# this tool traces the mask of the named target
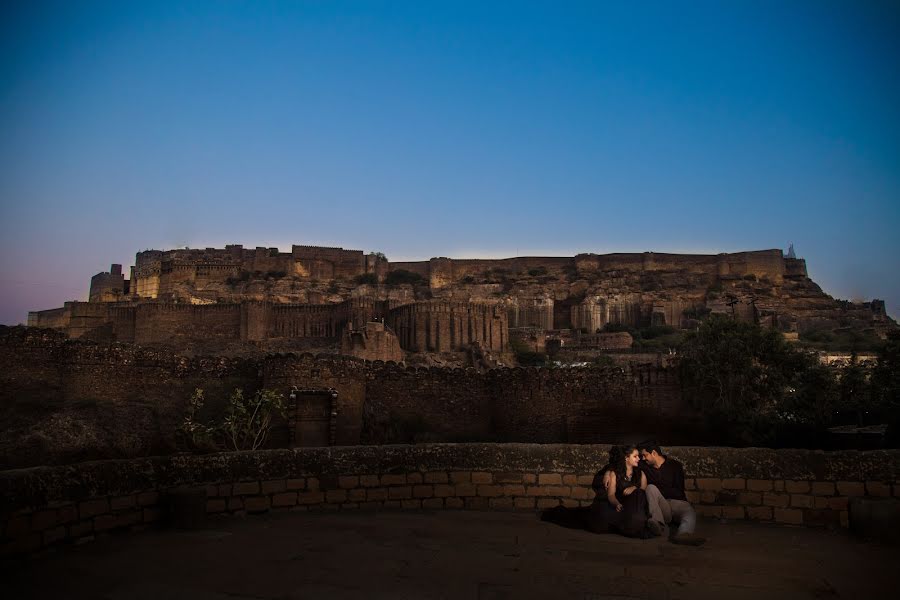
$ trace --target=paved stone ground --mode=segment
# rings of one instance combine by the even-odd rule
[[[369,598],[414,599],[455,598],[487,600],[545,598],[588,600],[636,598],[673,599],[815,598],[820,599],[882,597],[896,588],[900,577],[900,548],[856,540],[846,533],[743,522],[701,521],[697,531],[710,539],[703,547],[677,546],[663,539],[641,540],[570,530],[546,523],[529,514],[441,511],[433,512],[327,513],[282,513],[246,518],[217,518],[203,531],[152,531],[112,536],[26,560],[3,563],[4,598],[206,599]]]

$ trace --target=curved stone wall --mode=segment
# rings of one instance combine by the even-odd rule
[[[141,528],[160,521],[166,492],[187,486],[206,489],[207,513],[242,514],[282,510],[456,509],[535,511],[562,503],[568,506],[588,505],[594,496],[590,486],[594,474],[604,463],[609,446],[506,444],[433,444],[429,445],[337,447],[161,457],[131,460],[103,461],[0,472],[1,555],[24,554],[67,541],[72,542],[114,530]],[[790,450],[672,447],[668,454],[685,464],[687,493],[700,515],[814,526],[847,526],[850,496],[900,496],[900,450],[832,452]]]

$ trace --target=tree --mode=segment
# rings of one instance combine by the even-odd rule
[[[880,349],[877,363],[872,373],[870,390],[872,410],[881,422],[886,422],[888,426],[888,445],[895,448],[900,440],[900,331],[892,331],[888,335],[887,339]]]
[[[776,410],[792,388],[796,388],[797,376],[811,365],[812,358],[790,348],[778,332],[752,323],[744,323],[723,315],[711,315],[697,330],[687,335],[681,350],[680,372],[684,392],[694,406],[708,418],[711,428],[724,442],[742,444],[771,443],[773,439],[773,424],[777,415]]]

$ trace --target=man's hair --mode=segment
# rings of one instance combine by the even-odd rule
[[[647,451],[648,453],[657,452],[660,456],[665,456],[657,442],[654,440],[646,440],[639,443],[637,446],[640,452]]]

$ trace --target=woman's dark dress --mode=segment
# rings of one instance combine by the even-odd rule
[[[611,529],[618,533],[630,537],[650,537],[650,533],[647,527],[647,521],[649,517],[649,505],[645,491],[640,488],[641,471],[635,467],[632,474],[632,480],[627,480],[621,476],[617,476],[616,483],[616,497],[623,506],[622,511],[615,513],[620,516],[615,522],[610,524]],[[624,490],[634,485],[637,489],[626,496]]]
[[[570,528],[585,529],[594,533],[617,533],[625,536],[646,538],[652,536],[645,525],[649,514],[649,508],[644,491],[639,489],[626,496],[620,492],[631,485],[630,481],[621,486],[617,477],[617,497],[623,505],[623,512],[616,511],[614,506],[609,503],[602,482],[604,474],[612,468],[608,465],[596,473],[592,486],[596,495],[590,507],[569,508],[560,506],[545,510],[541,516],[542,520]],[[640,478],[640,471],[636,469],[635,473]]]

